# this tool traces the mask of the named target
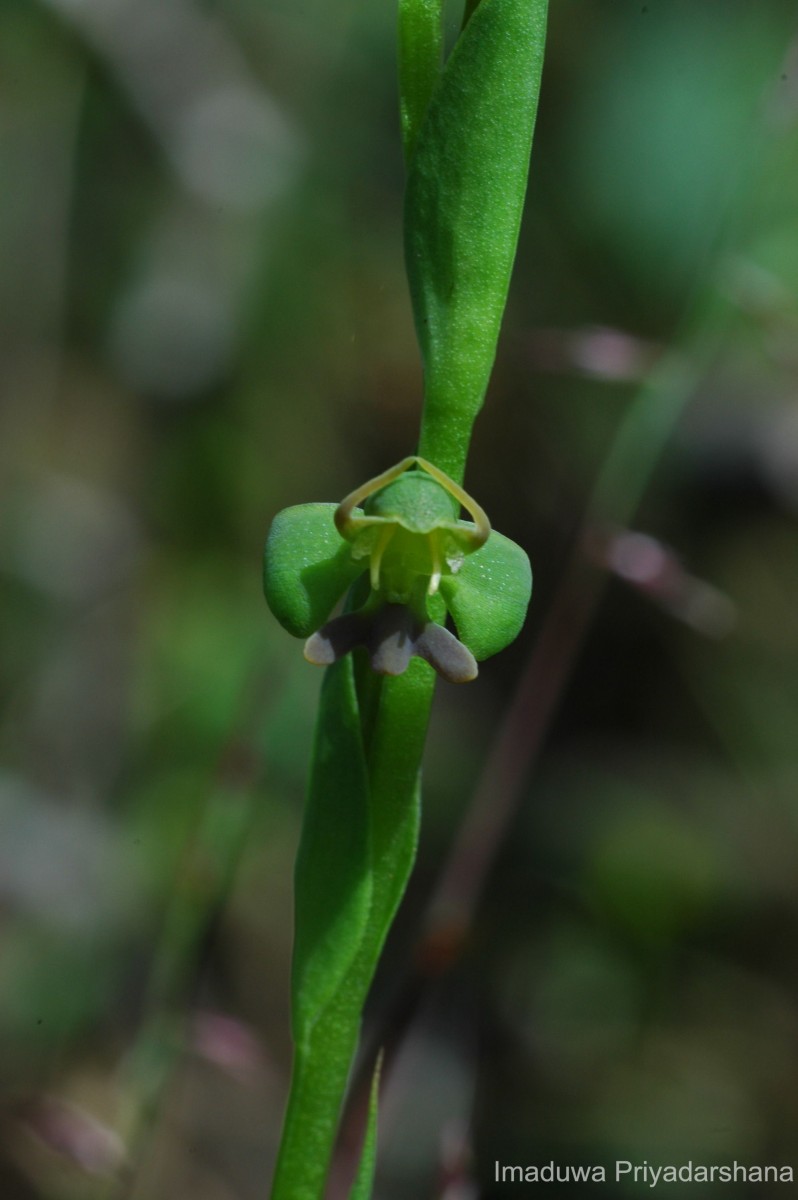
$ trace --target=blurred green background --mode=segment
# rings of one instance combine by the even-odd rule
[[[403,170],[396,112],[393,0],[4,0],[0,8],[0,379],[2,682],[0,805],[0,1197],[247,1200],[266,1195],[287,1084],[291,877],[320,675],[268,614],[259,591],[260,548],[274,512],[294,502],[335,499],[414,449],[421,385],[400,249]],[[791,0],[554,0],[525,227],[494,382],[476,431],[467,484],[499,529],[528,548],[537,582],[526,632],[468,688],[439,687],[427,759],[425,821],[418,868],[379,979],[370,1022],[378,1024],[412,952],[423,910],[486,753],[550,609],[592,484],[642,378],[663,353],[691,355],[709,311],[722,310],[723,335],[653,478],[633,534],[617,531],[600,552],[611,577],[518,813],[506,833],[464,956],[426,995],[407,1031],[384,1099],[379,1199],[491,1200],[517,1191],[493,1183],[494,1163],[798,1162],[798,20]],[[606,1184],[606,1196],[637,1194],[647,1185]]]

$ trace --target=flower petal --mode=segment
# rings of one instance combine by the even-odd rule
[[[323,623],[339,599],[368,564],[353,559],[350,545],[339,534],[332,518],[337,506],[331,503],[315,503],[295,506],[281,511],[274,519],[267,539],[264,556],[264,590],[268,604],[278,621],[295,637],[306,637]]]
[[[328,622],[307,639],[304,650],[305,659],[314,665],[327,666],[343,657],[357,646],[367,642],[370,632],[370,619],[360,613],[347,613]]]
[[[465,559],[457,575],[444,575],[441,580],[440,591],[457,628],[459,638],[480,662],[509,645],[519,633],[524,621],[531,593],[532,583],[531,567],[526,553],[513,541],[493,530],[486,544]]]
[[[415,653],[426,660],[443,678],[452,683],[468,682],[476,678],[478,671],[477,663],[471,651],[448,630],[443,626],[430,622],[424,628],[416,643]]]
[[[411,611],[403,605],[388,604],[374,614],[368,645],[370,652],[372,669],[380,674],[393,676],[402,675],[409,665],[410,659],[417,652],[416,643],[421,627]]]
[[[372,669],[380,674],[394,676],[404,674],[413,655],[424,659],[444,678],[453,683],[468,682],[477,676],[478,668],[473,655],[450,631],[432,621],[422,621],[406,606],[398,604],[385,604],[381,608],[344,614],[328,622],[308,639],[305,646],[305,657],[309,662],[322,666],[330,665],[361,645],[368,651]]]

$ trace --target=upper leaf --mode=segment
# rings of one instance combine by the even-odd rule
[[[360,953],[370,918],[373,884],[370,855],[369,811],[369,783],[351,658],[336,664],[325,676],[316,731],[313,768],[296,867],[295,886],[295,931],[293,961],[293,1034],[298,1043],[306,1040],[316,1020],[341,987],[353,962]]]
[[[399,0],[398,25],[400,116],[405,157],[409,160],[412,155],[418,132],[442,68],[443,38],[443,0]]]
[[[545,32],[546,0],[482,0],[459,38],[429,104],[410,164],[405,215],[405,244],[408,275],[425,375],[425,400],[419,452],[457,480],[461,481],[472,424],[481,406],[492,367],[520,226],[541,74]]]

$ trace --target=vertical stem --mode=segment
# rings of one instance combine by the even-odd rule
[[[404,676],[383,679],[368,700],[374,705],[367,751],[367,812],[362,813],[360,796],[355,796],[348,813],[345,796],[336,795],[334,779],[340,775],[356,789],[357,773],[345,775],[354,765],[348,761],[356,751],[354,740],[345,740],[339,707],[350,705],[347,721],[362,719],[354,690],[354,673],[351,662],[336,663],[323,691],[308,804],[312,820],[305,830],[316,824],[313,846],[309,842],[297,886],[298,898],[314,888],[320,853],[325,856],[324,869],[333,886],[337,871],[336,852],[347,856],[352,848],[317,823],[332,819],[329,804],[339,798],[342,808],[334,819],[367,821],[367,861],[363,868],[370,878],[370,907],[351,960],[329,999],[317,1013],[308,1014],[302,1007],[304,975],[295,973],[295,1053],[291,1088],[271,1194],[272,1200],[319,1200],[323,1193],[352,1061],[358,1044],[361,1015],[387,933],[410,875],[417,845],[420,810],[418,779],[435,678],[427,664],[414,659]],[[347,901],[357,882],[348,856],[340,871],[351,877],[340,895],[321,898],[333,910],[339,901]],[[297,908],[297,941],[311,937],[306,921],[317,920],[311,908]],[[314,923],[314,936],[321,936],[324,926]],[[340,936],[340,931],[330,926],[328,937]]]
[[[357,1047],[362,996],[353,987],[348,994],[330,1007],[317,1023],[311,1036],[302,1044],[296,1046],[289,1099],[270,1200],[318,1200],[322,1195],[337,1132],[338,1123],[352,1060]],[[316,1064],[322,1056],[325,1068],[321,1071]]]
[[[443,0],[399,0],[398,13],[398,51],[400,114],[405,157],[408,162],[411,158],[418,133],[441,69],[443,50]]]

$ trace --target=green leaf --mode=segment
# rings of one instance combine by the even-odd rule
[[[366,567],[366,562],[353,559],[350,546],[339,534],[332,519],[337,505],[330,503],[310,503],[282,510],[274,519],[265,545],[263,579],[265,595],[271,611],[287,631],[297,637],[307,637],[324,623],[337,602]]]
[[[485,545],[465,559],[458,574],[442,577],[440,590],[457,628],[459,637],[479,661],[486,659],[509,645],[517,636],[523,625],[532,590],[532,573],[528,557],[520,546],[494,530]]]
[[[351,1063],[357,1043],[362,1009],[383,945],[413,863],[419,827],[419,768],[436,675],[427,664],[414,659],[405,675],[384,680],[368,675],[375,709],[366,741],[364,769],[363,706],[358,704],[353,682],[355,666],[350,655],[329,669],[322,696],[311,787],[297,873],[297,912],[293,985],[295,1053],[290,1096],[272,1190],[272,1200],[318,1200],[322,1194]],[[360,863],[370,883],[363,888]]]
[[[464,29],[480,2],[480,0],[466,0],[464,7],[462,25]]]
[[[371,846],[374,881],[370,930],[375,965],[404,891],[415,858],[420,821],[420,769],[436,678],[434,671],[426,662],[414,657],[403,675],[382,680],[380,700],[367,747],[369,777],[371,788]]]
[[[446,65],[423,122],[410,165],[405,214],[405,252],[416,326],[425,371],[425,400],[419,452],[455,479],[461,481],[472,424],[481,406],[492,367],[519,232],[538,97],[545,36],[546,0],[482,0],[466,25]]]
[[[366,1128],[359,1166],[349,1200],[370,1200],[373,1187],[376,1166],[379,1086],[382,1058],[381,1053],[376,1063],[372,1079]]]
[[[369,825],[369,789],[351,655],[327,670],[322,690],[311,779],[295,873],[295,936],[292,976],[294,1038],[299,1042],[305,1041],[315,1021],[341,985],[358,952],[369,921],[372,897]]]
[[[443,40],[443,0],[399,0],[399,18],[398,22],[400,116],[405,157],[410,160],[418,132],[442,68]]]

